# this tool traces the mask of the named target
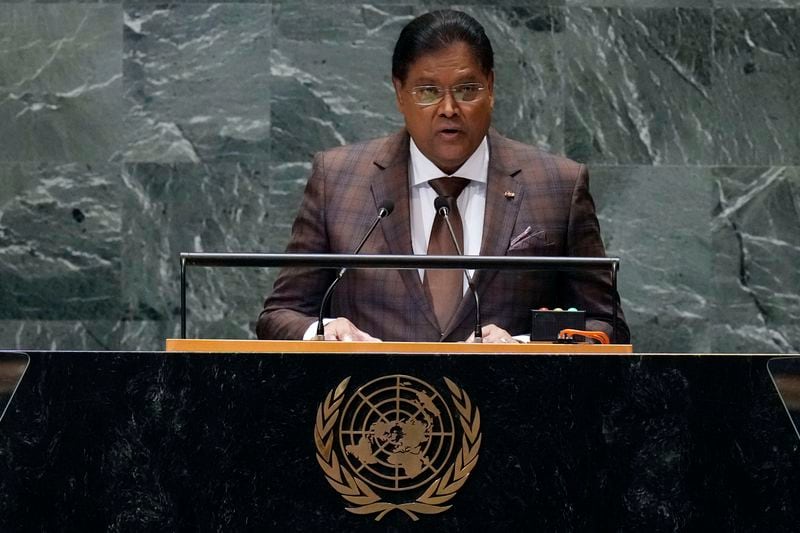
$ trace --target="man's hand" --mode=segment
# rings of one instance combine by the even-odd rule
[[[340,317],[330,322],[324,326],[324,339],[327,341],[334,341],[338,340],[345,341],[381,342],[381,340],[370,335],[360,330],[347,319]]]
[[[493,324],[482,326],[481,334],[482,332],[482,342],[487,343],[513,343],[517,342],[511,335],[509,332]],[[474,333],[465,341],[468,342],[475,342]]]

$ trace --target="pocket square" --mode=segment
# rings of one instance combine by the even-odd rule
[[[536,239],[545,240],[545,230],[533,231],[529,225],[524,231],[512,239],[509,245],[508,251],[512,251],[526,248],[532,239]],[[550,244],[545,241],[545,245]]]

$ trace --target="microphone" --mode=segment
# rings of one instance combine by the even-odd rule
[[[443,217],[448,228],[452,240],[459,256],[464,256],[459,245],[449,218],[449,206],[446,196],[438,196],[434,202],[434,206],[438,214]],[[464,273],[467,279],[469,288],[474,297],[476,308],[476,317],[474,335],[474,343],[482,343],[482,331],[479,298],[472,277],[465,268]]]
[[[324,328],[323,319],[324,311],[335,287],[341,279],[348,268],[342,267],[338,272],[335,278],[328,288],[323,297],[320,307],[316,335],[313,340],[324,340]],[[394,208],[394,202],[390,200],[385,200],[379,205],[377,216],[352,254],[358,254],[381,220],[391,214]]]

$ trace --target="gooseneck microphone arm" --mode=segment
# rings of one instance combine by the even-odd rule
[[[434,203],[437,213],[443,217],[448,228],[452,240],[459,256],[464,256],[460,247],[449,218],[449,208],[447,200],[444,196],[438,196]],[[482,330],[479,297],[472,278],[467,269],[464,269],[464,273],[467,279],[469,289],[473,295],[475,301],[476,311],[476,317],[474,333],[474,343],[482,343]]]
[[[346,267],[341,267],[335,278],[326,291],[322,300],[319,312],[316,334],[314,340],[324,340],[324,328],[323,319],[326,306],[333,292],[334,287],[338,284],[347,269]],[[391,214],[394,208],[394,204],[390,199],[381,203],[378,210],[377,216],[364,236],[353,252],[354,255],[359,253],[382,219]]]

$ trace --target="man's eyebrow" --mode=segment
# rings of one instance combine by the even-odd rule
[[[478,75],[470,73],[471,74],[466,74],[457,78],[455,84],[474,83],[479,83]]]
[[[431,78],[423,77],[414,80],[409,84],[412,86],[439,86],[441,85]],[[468,83],[480,83],[477,75],[471,74],[466,74],[468,75],[461,76],[457,78],[453,85],[458,85]]]

